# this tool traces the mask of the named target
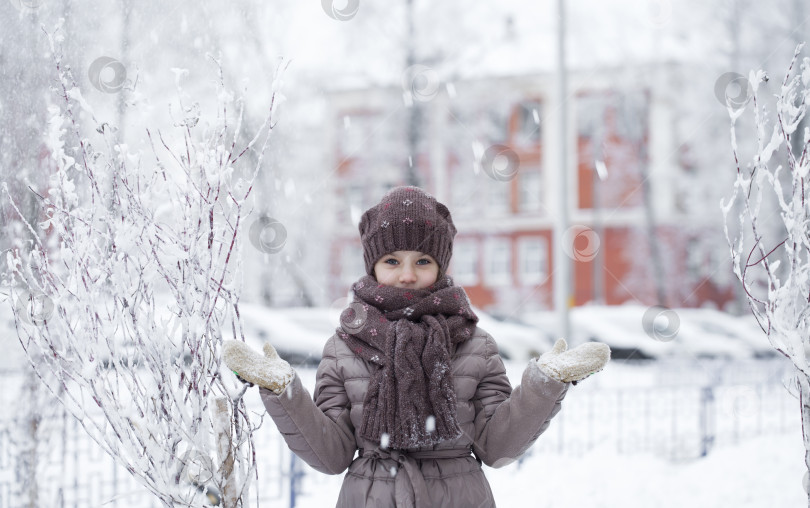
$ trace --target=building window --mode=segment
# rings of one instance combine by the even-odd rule
[[[346,186],[345,195],[345,202],[348,207],[348,216],[354,226],[358,224],[363,210],[364,202],[364,187],[360,184],[350,184]]]
[[[368,135],[368,128],[369,118],[364,115],[346,115],[342,117],[342,127],[339,131],[338,140],[339,138],[339,149],[341,154],[346,155],[351,155],[360,148]]]
[[[362,248],[356,244],[346,244],[341,248],[340,271],[340,280],[346,284],[351,284],[365,274],[365,266]]]
[[[479,284],[478,265],[479,265],[478,242],[473,239],[454,241],[452,265],[451,263],[452,271],[451,275],[457,285],[466,286],[474,286]]]
[[[542,176],[539,170],[526,170],[518,173],[518,204],[520,212],[539,212],[542,208]]]
[[[508,108],[501,109],[496,106],[494,106],[489,109],[481,113],[480,120],[480,131],[482,138],[489,144],[502,144],[507,142],[508,132],[508,115],[504,113]]]
[[[463,174],[461,168],[456,168],[453,173],[456,177],[451,186],[451,198],[452,206],[451,210],[454,217],[464,218],[474,215],[476,211],[476,205],[480,205],[477,196],[477,190],[475,179]]]
[[[485,245],[485,280],[488,285],[506,285],[511,284],[511,255],[510,242],[508,238],[501,238],[493,237],[487,239]]]
[[[535,100],[522,101],[517,107],[516,129],[514,135],[515,145],[526,148],[536,148],[540,145],[541,131],[541,120],[542,116],[541,103]]]
[[[524,285],[534,285],[543,283],[548,274],[547,241],[545,237],[538,236],[534,237],[523,237],[518,240],[518,268],[519,282]]]
[[[491,184],[487,185],[484,191],[486,194],[486,208],[488,213],[502,215],[509,213],[509,195],[510,185],[506,182],[494,182]]]

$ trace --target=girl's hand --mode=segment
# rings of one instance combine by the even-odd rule
[[[577,382],[603,369],[610,358],[610,349],[606,344],[593,342],[583,344],[569,351],[565,339],[559,338],[551,350],[534,360],[539,368],[548,376],[562,382]]]
[[[294,376],[294,371],[289,363],[280,358],[270,342],[263,345],[264,355],[259,354],[243,342],[235,340],[226,340],[223,344],[223,358],[226,364],[240,380],[268,389],[278,394],[282,393]]]

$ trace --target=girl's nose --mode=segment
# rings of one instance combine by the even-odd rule
[[[411,267],[406,265],[405,267],[404,265],[400,274],[400,282],[405,283],[411,283],[416,282],[416,277],[414,269]]]

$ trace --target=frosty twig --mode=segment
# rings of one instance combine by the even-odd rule
[[[54,303],[54,312],[32,320],[15,311],[18,336],[29,357],[41,355],[42,360],[32,363],[39,377],[99,445],[167,506],[198,506],[199,489],[218,493],[223,507],[246,507],[256,464],[252,435],[255,428],[241,399],[245,389],[230,376],[220,376],[220,348],[224,331],[230,330],[234,338],[244,339],[239,315],[241,230],[250,209],[248,201],[272,132],[275,99],[259,132],[239,149],[243,107],[239,100],[233,128],[228,106],[234,99],[227,91],[220,68],[217,95],[221,106],[208,136],[197,105],[185,107],[178,79],[182,119],[175,127],[182,133],[181,152],[158,130],[159,150],[149,128],[146,132],[155,160],[151,166],[118,139],[113,128],[89,114],[96,135],[86,136],[76,111],[90,109],[61,58],[57,36],[49,34],[58,76],[59,106],[52,107],[48,143],[55,167],[47,193],[37,193],[50,218],[42,224],[50,241],[40,241],[34,225],[24,222],[34,241],[29,263],[14,251],[8,252],[8,272],[27,293],[44,295]],[[256,149],[259,163],[249,169],[237,166],[242,154]],[[104,150],[94,149],[94,138]]]

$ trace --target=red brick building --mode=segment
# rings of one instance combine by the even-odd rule
[[[329,138],[336,170],[333,176],[337,222],[347,225],[334,232],[330,270],[333,296],[341,296],[364,269],[356,225],[363,210],[377,202],[388,188],[405,183],[406,165],[414,163],[420,185],[448,205],[458,228],[450,274],[466,288],[474,304],[492,312],[511,315],[526,311],[552,308],[553,234],[555,202],[556,131],[549,120],[554,106],[551,76],[529,76],[442,84],[433,95],[414,102],[399,88],[339,90],[330,95]],[[730,264],[705,236],[721,236],[723,230],[682,208],[672,182],[682,171],[668,103],[662,96],[667,92],[642,83],[631,89],[614,89],[608,80],[600,86],[580,85],[574,75],[570,105],[568,155],[570,231],[567,251],[573,259],[573,304],[638,302],[676,307],[723,306],[733,298]],[[483,169],[486,150],[495,144],[509,148],[520,162],[500,159],[502,175]],[[412,107],[418,107],[421,118],[416,159],[408,161],[407,135]]]

